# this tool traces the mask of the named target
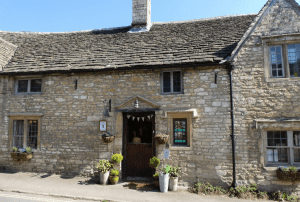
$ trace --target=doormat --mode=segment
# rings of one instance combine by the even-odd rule
[[[128,184],[124,185],[123,184],[124,188],[139,190],[144,191],[151,191],[155,189],[153,183],[145,182],[129,182]]]

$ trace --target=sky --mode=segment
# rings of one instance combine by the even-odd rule
[[[21,31],[44,32],[63,32],[89,30],[125,26],[129,26],[132,21],[132,0],[0,0],[0,30],[5,31]],[[152,6],[151,13],[152,22],[161,22],[180,21],[207,18],[228,15],[232,15],[258,13],[268,0],[152,0],[151,5]]]

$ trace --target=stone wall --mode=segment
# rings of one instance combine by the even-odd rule
[[[15,77],[1,76],[1,83],[2,93],[8,92],[4,95],[0,94],[2,109],[0,119],[1,126],[0,137],[2,142],[0,152],[0,165],[21,171],[38,172],[46,172],[62,174],[69,174],[94,175],[96,171],[94,165],[100,159],[109,159],[112,154],[122,152],[123,122],[122,112],[117,112],[115,108],[121,105],[133,97],[140,96],[160,106],[160,110],[155,112],[155,124],[156,132],[168,133],[168,120],[165,116],[166,112],[171,111],[186,112],[192,110],[195,115],[192,122],[191,140],[192,144],[190,148],[181,148],[170,146],[170,159],[164,159],[163,152],[166,146],[158,145],[156,149],[156,154],[162,161],[162,165],[170,164],[179,166],[184,171],[181,178],[182,182],[192,182],[198,178],[203,181],[208,181],[220,185],[230,184],[232,179],[231,174],[232,165],[231,158],[231,142],[230,137],[231,129],[229,82],[228,70],[218,67],[187,68],[183,70],[183,79],[184,93],[175,95],[161,95],[160,70],[140,70],[91,73],[49,74],[42,77],[42,94],[32,95],[15,95],[14,90]],[[10,154],[11,149],[8,145],[8,113],[42,113],[41,144],[41,149],[34,153],[34,158],[29,162],[16,163],[11,159]],[[99,120],[107,120],[108,131],[116,135],[116,139],[110,144],[103,143],[99,129]],[[112,99],[112,110],[109,117],[103,116],[104,108],[104,100]],[[215,85],[215,74],[218,70],[218,83]],[[75,89],[75,80],[77,80],[77,89]]]
[[[268,45],[264,43],[257,43],[257,37],[277,35],[298,33],[300,20],[298,13],[299,11],[283,0],[278,0],[274,4],[268,11],[244,45],[235,59],[234,63],[233,78],[233,93],[235,117],[235,127],[237,138],[236,143],[237,161],[237,176],[238,184],[244,184],[257,183],[259,188],[271,191],[279,189],[291,192],[296,192],[300,190],[297,182],[285,182],[277,180],[275,171],[277,166],[266,167],[265,139],[264,132],[268,130],[299,130],[300,126],[299,122],[289,123],[290,122],[264,123],[259,123],[255,124],[254,119],[261,119],[295,118],[300,116],[299,90],[300,84],[300,78],[280,78],[268,80],[265,70],[269,72],[269,66],[265,67],[265,63],[268,58],[266,52],[268,49]],[[274,41],[283,40],[274,36]],[[300,37],[297,38],[300,42]]]

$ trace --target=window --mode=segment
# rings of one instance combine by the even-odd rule
[[[16,91],[18,93],[39,93],[41,92],[42,84],[42,80],[40,79],[25,79],[27,80],[19,79],[21,80],[17,80]]]
[[[267,163],[270,164],[287,164],[292,165],[300,163],[300,131],[267,131],[266,137],[267,141],[267,153],[266,151],[267,159]]]
[[[270,46],[269,49],[269,60],[270,72],[271,72],[270,76],[274,78],[283,78],[296,77],[300,77],[300,48],[300,44],[285,44],[283,45]]]
[[[180,70],[176,70],[172,71],[166,71],[162,73],[162,93],[165,94],[182,93],[182,74]]]
[[[173,128],[174,126],[173,133],[174,145],[187,145],[187,120],[186,118],[184,119],[173,119]]]
[[[25,149],[26,147],[30,147],[33,149],[38,149],[39,144],[40,140],[40,134],[41,122],[40,120],[41,114],[34,114],[30,115],[26,114],[27,115],[19,114],[9,114],[10,119],[9,136],[10,143],[11,147],[16,147],[20,149]]]

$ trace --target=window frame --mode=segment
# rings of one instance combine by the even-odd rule
[[[9,131],[8,129],[9,137],[9,142],[10,150],[13,151],[13,145],[14,125],[14,121],[18,120],[22,120],[24,121],[23,136],[23,149],[26,149],[27,145],[27,142],[29,126],[28,121],[38,121],[37,148],[32,148],[32,151],[36,151],[42,149],[40,148],[41,126],[41,120],[42,114],[38,113],[39,114],[31,114],[23,113],[19,114],[11,113],[9,115],[8,113],[9,121]]]
[[[41,83],[41,91],[39,92],[33,92],[29,91],[31,90],[31,80],[36,80],[38,79],[42,81],[43,84],[43,80],[41,76],[26,77],[28,76],[25,77],[16,77],[15,84],[15,94],[18,95],[25,95],[42,94],[42,90],[43,86]],[[22,80],[26,80],[28,81],[27,92],[18,92],[19,81],[21,81]]]
[[[192,112],[169,112],[167,113],[168,125],[168,132],[170,144],[170,149],[173,150],[191,150],[192,148],[192,136],[193,136],[192,132],[193,114]],[[187,144],[185,145],[175,145],[174,142],[174,134],[173,127],[174,129],[173,122],[174,124],[174,119],[187,119],[186,127],[187,139]]]
[[[300,131],[300,130],[277,130],[267,129],[269,130],[265,130],[263,136],[264,134],[264,138],[265,160],[265,165],[268,166],[274,167],[274,166],[278,167],[279,166],[286,166],[291,165],[296,166],[300,166],[300,162],[294,162],[294,154],[293,149],[300,149],[300,145],[298,146],[294,146],[293,139],[293,132],[296,131]],[[286,131],[287,133],[287,146],[268,146],[267,133],[269,131]],[[288,162],[268,162],[268,148],[276,148],[287,148],[288,160]]]
[[[283,35],[267,36],[263,36],[261,37],[262,41],[264,55],[264,63],[265,81],[268,82],[278,82],[294,80],[299,80],[300,78],[300,77],[290,77],[290,71],[288,55],[288,45],[296,44],[300,44],[300,34],[285,34]],[[284,76],[280,77],[274,77],[272,76],[270,47],[279,46],[281,47],[282,54],[282,58],[283,72]]]
[[[176,94],[182,94],[184,93],[183,86],[183,73],[182,69],[172,69],[170,70],[163,70],[161,73],[161,94],[165,95]],[[173,89],[173,72],[180,72],[180,83],[181,91],[179,92],[174,92]],[[171,80],[170,79],[171,87],[170,85],[171,91],[169,92],[164,92],[163,77],[163,73],[165,73],[166,72],[170,72],[170,76]]]

